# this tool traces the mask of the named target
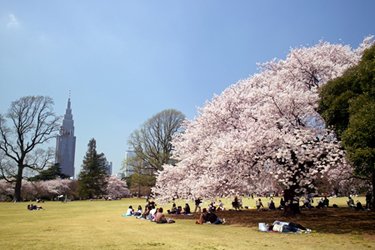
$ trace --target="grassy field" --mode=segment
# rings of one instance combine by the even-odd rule
[[[357,212],[356,217],[346,214],[344,218],[340,218],[340,213],[330,211],[318,211],[329,214],[329,217],[322,217],[324,214],[314,214],[314,218],[306,215],[294,219],[313,229],[312,234],[296,234],[262,233],[257,230],[257,222],[272,222],[276,217],[285,220],[279,212],[262,212],[251,210],[240,212],[224,212],[219,215],[223,217],[228,216],[229,225],[195,225],[193,216],[181,218],[176,218],[176,224],[157,224],[131,217],[125,218],[121,216],[129,205],[137,206],[146,204],[144,199],[124,199],[120,201],[75,201],[66,203],[56,202],[38,203],[46,209],[37,211],[28,211],[26,207],[28,203],[0,203],[0,249],[143,249],[287,249],[375,249],[375,228],[374,213],[365,211]],[[354,224],[349,230],[335,231],[336,225],[329,225],[336,216],[339,223]],[[345,199],[341,198],[330,201],[341,206],[345,205]],[[244,198],[244,205],[254,207],[253,200]],[[229,207],[230,201],[225,199],[226,206]],[[313,227],[316,219],[317,227]],[[166,210],[170,205],[163,206]],[[348,211],[344,207],[342,211]],[[266,199],[262,199],[265,204]],[[308,214],[308,210],[303,213]]]

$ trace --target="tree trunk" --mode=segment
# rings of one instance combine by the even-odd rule
[[[287,216],[294,216],[301,213],[300,211],[299,204],[298,200],[296,196],[295,191],[293,188],[289,188],[291,189],[284,190],[284,196],[285,204],[284,215]]]
[[[375,170],[373,170],[372,175],[372,194],[371,209],[374,210],[375,210]]]
[[[23,167],[24,166],[18,166],[18,171],[16,179],[16,183],[14,193],[14,200],[17,201],[22,201],[21,193],[22,183]]]

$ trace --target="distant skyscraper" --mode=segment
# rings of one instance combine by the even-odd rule
[[[136,155],[134,151],[133,151],[127,150],[129,151],[126,151],[124,169],[124,176],[127,177],[131,176],[135,172],[134,170],[134,166],[131,164],[130,163],[131,159],[135,157]]]
[[[71,107],[70,99],[69,97],[66,112],[64,116],[63,123],[60,129],[60,133],[57,137],[56,144],[56,149],[55,162],[59,164],[61,169],[61,172],[67,176],[74,177],[74,173],[75,167],[74,169],[75,150],[76,138],[74,135],[74,124],[72,112]]]
[[[109,176],[113,175],[112,174],[113,166],[112,167],[112,162],[108,162],[107,160],[106,165],[106,171]]]

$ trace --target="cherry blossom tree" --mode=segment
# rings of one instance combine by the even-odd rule
[[[26,200],[33,200],[38,198],[49,199],[55,199],[57,196],[62,195],[74,196],[76,192],[76,180],[62,179],[58,178],[53,180],[43,181],[39,181],[33,182],[24,180],[22,186],[22,197]],[[3,199],[8,199],[13,196],[14,188],[14,184],[11,183],[4,180],[0,180],[0,196]]]
[[[14,189],[14,185],[11,184],[13,183],[8,182],[5,180],[0,180],[0,201],[12,200],[13,199]]]
[[[127,187],[126,181],[120,179],[114,176],[109,176],[107,182],[108,182],[107,189],[106,194],[107,192],[107,196],[116,199],[120,198],[129,197],[130,196],[130,192],[128,188]]]
[[[22,182],[22,189],[21,195],[22,193],[23,200],[27,201],[28,200],[34,200],[38,195],[37,191],[34,187],[33,183],[25,180],[25,181]]]
[[[329,80],[339,76],[347,69],[357,64],[364,49],[374,42],[370,39],[365,39],[358,49],[352,49],[351,46],[321,42],[315,46],[292,49],[285,60],[274,60],[260,65],[259,73],[230,86],[220,94],[207,103],[199,111],[198,117],[184,124],[185,132],[175,136],[172,142],[174,149],[174,157],[180,161],[174,166],[164,166],[164,171],[159,172],[156,185],[153,191],[162,199],[166,200],[175,196],[189,198],[200,196],[209,198],[254,192],[260,193],[277,181],[284,190],[284,196],[290,206],[296,196],[315,189],[314,180],[330,173],[340,172],[351,167],[345,162],[344,153],[332,132],[325,128],[324,122],[316,111],[318,99],[318,88]]]
[[[49,199],[51,200],[56,197],[56,194],[51,194],[50,192],[50,188],[49,190],[47,181],[33,181],[32,183],[33,189],[35,192],[36,193],[34,199]]]
[[[40,181],[46,188],[50,196],[55,197],[61,195],[67,195],[70,191],[70,185],[72,181],[73,180],[67,179],[63,179],[57,178],[57,179],[45,181]]]
[[[316,189],[315,181],[319,178],[322,178],[324,174],[333,169],[337,169],[342,172],[345,168],[350,167],[345,161],[344,152],[341,148],[341,145],[330,134],[318,135],[311,128],[303,129],[295,129],[293,133],[287,133],[280,139],[282,140],[275,149],[276,153],[270,163],[274,168],[275,176],[284,190],[284,197],[287,204],[285,212],[287,214],[299,213],[299,202],[298,197],[307,193],[315,193]],[[330,177],[333,178],[332,174]]]

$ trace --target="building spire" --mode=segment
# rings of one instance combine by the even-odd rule
[[[63,132],[63,133],[67,133],[73,135],[74,135],[74,124],[72,112],[71,105],[70,96],[68,99],[66,112],[65,113],[62,126],[61,128]]]
[[[70,103],[71,95],[71,90],[69,90],[69,93],[67,106],[67,110],[71,110],[71,101]]]
[[[57,136],[56,147],[56,151],[55,162],[60,164],[61,170],[66,176],[74,177],[74,166],[75,150],[76,138],[74,135],[74,123],[71,106],[71,99],[70,101],[71,93],[69,89],[69,97],[67,102],[67,106],[66,111],[62,123],[59,136]]]

